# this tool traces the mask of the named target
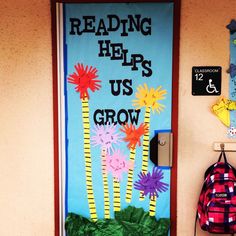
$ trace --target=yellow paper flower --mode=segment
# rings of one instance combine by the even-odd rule
[[[162,100],[166,97],[163,96],[167,93],[166,90],[161,90],[162,87],[160,85],[157,89],[151,88],[149,89],[146,83],[142,86],[141,84],[137,89],[136,96],[137,100],[133,100],[133,105],[136,106],[137,109],[139,109],[143,107],[151,107],[154,113],[155,111],[159,113],[163,110],[165,106],[164,105],[159,103],[159,102],[157,101]]]

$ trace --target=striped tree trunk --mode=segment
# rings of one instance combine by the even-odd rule
[[[142,167],[141,172],[143,173],[147,173],[148,169],[148,165],[149,149],[149,139],[150,129],[149,131],[150,125],[150,116],[151,108],[149,107],[147,107],[145,111],[144,119],[144,123],[147,125],[148,131],[143,137],[143,143],[142,160]],[[140,196],[139,200],[141,201],[144,200],[143,192],[140,192]]]
[[[94,197],[92,182],[92,176],[91,159],[90,140],[90,129],[89,112],[89,108],[88,99],[86,98],[84,99],[82,99],[82,115],[84,134],[84,146],[85,164],[86,184],[86,188],[87,192],[88,202],[90,214],[90,216],[93,221],[97,221],[97,217],[96,208]]]
[[[126,190],[126,202],[129,203],[131,202],[132,196],[133,180],[133,173],[134,171],[132,167],[130,170],[129,168],[128,176],[128,180]],[[130,160],[134,162],[135,162],[135,158],[136,148],[132,149],[130,151]]]
[[[149,215],[151,216],[155,216],[156,212],[156,203],[157,197],[155,196],[153,197],[151,197],[149,207]]]
[[[104,193],[104,218],[106,219],[110,219],[110,207],[109,196],[108,179],[106,169],[106,150],[104,147],[102,150],[102,175],[103,179]]]
[[[121,210],[120,197],[120,182],[115,178],[113,178],[113,182],[114,194],[114,212],[120,211]]]

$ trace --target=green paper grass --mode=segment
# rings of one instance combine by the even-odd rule
[[[115,219],[104,219],[94,222],[86,218],[81,216],[74,213],[69,213],[66,219],[65,228],[66,228],[67,236],[129,236],[168,236],[168,233],[170,225],[170,220],[166,218],[162,218],[157,221],[155,217],[151,217],[148,212],[146,212],[141,208],[137,208],[129,206],[125,209],[119,212],[115,212]]]

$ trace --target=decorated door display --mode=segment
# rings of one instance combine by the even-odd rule
[[[134,235],[130,232],[141,232],[145,235],[168,235],[170,224],[170,189],[171,167],[155,166],[150,160],[150,141],[157,132],[172,132],[172,81],[173,51],[173,18],[174,6],[173,2],[163,3],[62,3],[57,5],[58,61],[59,155],[60,171],[60,191],[62,235]]]

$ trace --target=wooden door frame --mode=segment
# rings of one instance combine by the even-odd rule
[[[179,77],[179,58],[180,14],[180,10],[181,0],[150,0],[147,2],[164,2],[162,3],[173,2],[174,4],[174,10],[173,47],[173,54],[172,77],[172,122],[171,122],[173,137],[173,158],[172,163],[171,176],[170,207],[170,211],[171,225],[170,230],[171,236],[175,236],[177,233],[177,164],[178,142],[178,99]],[[57,35],[56,24],[57,26],[56,17],[56,3],[103,3],[146,2],[145,0],[116,0],[112,1],[96,0],[51,0],[51,16],[52,38],[52,55],[53,97],[53,112],[54,146],[54,214],[54,218],[55,236],[60,236],[60,196],[59,198],[60,192],[59,155],[59,136],[58,127],[59,123],[58,116],[58,75],[57,68],[58,64],[57,51]]]

